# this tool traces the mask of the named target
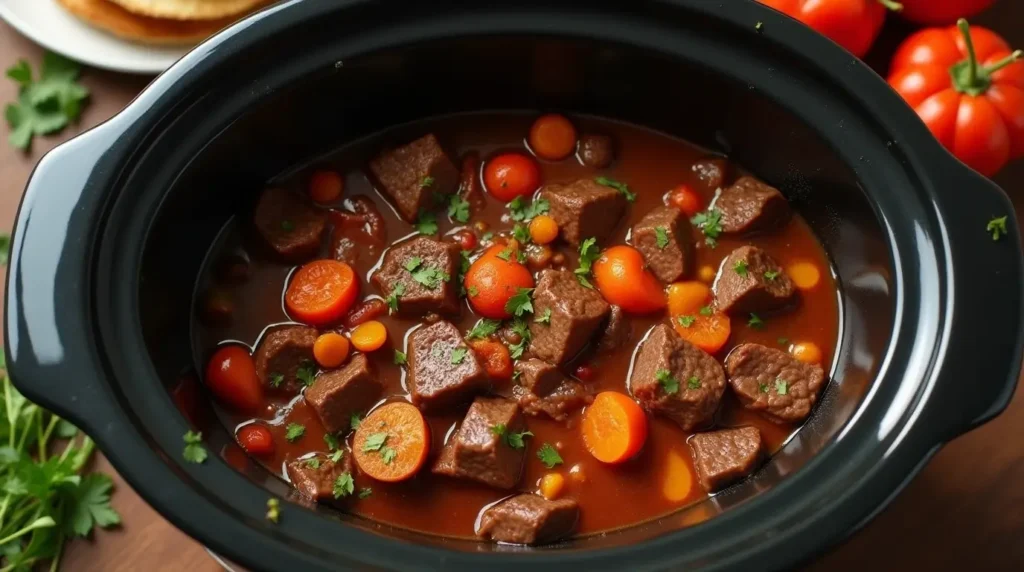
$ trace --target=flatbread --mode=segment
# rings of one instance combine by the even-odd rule
[[[134,14],[107,0],[57,0],[71,13],[93,26],[127,40],[141,43],[167,45],[196,44],[235,21],[238,18],[228,18],[217,20],[186,21],[152,18]]]
[[[218,19],[237,16],[247,13],[260,6],[268,4],[270,0],[109,0],[135,14],[159,18],[182,20],[205,20]]]

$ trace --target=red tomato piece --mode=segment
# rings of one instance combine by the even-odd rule
[[[896,10],[897,0],[757,0],[760,2],[790,16],[829,38],[858,57],[863,57],[873,44],[884,22],[887,10]]]
[[[209,361],[206,370],[206,384],[222,404],[243,412],[253,413],[258,410],[263,398],[263,387],[257,375],[253,359],[247,349],[237,345],[227,345],[218,349]]]
[[[494,157],[487,162],[484,171],[484,183],[489,193],[501,201],[508,202],[518,197],[532,194],[540,185],[540,170],[536,160],[522,153],[506,153]]]
[[[265,455],[271,455],[274,451],[274,444],[273,437],[270,431],[262,425],[255,423],[251,423],[240,428],[236,435],[238,442],[247,453],[260,456]]]
[[[666,197],[666,203],[678,209],[690,217],[692,217],[704,210],[702,198],[688,185],[682,184],[670,191]]]
[[[900,17],[916,23],[930,25],[946,25],[955,23],[958,18],[967,18],[979,13],[993,4],[996,0],[899,0],[903,7],[899,13]]]

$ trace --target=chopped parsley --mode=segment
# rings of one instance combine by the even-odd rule
[[[316,368],[315,364],[307,359],[302,361],[299,368],[296,372],[296,378],[300,381],[307,387],[311,386],[315,380]]]
[[[551,444],[545,443],[540,446],[537,452],[537,456],[547,469],[551,469],[563,463],[563,459],[555,448]]]
[[[345,472],[337,477],[333,485],[333,495],[336,500],[353,494],[354,490],[354,481],[352,476],[349,472]]]
[[[389,436],[386,432],[379,432],[368,435],[362,447],[362,451],[365,452],[379,451],[383,448],[387,441]]]
[[[202,444],[202,433],[198,432],[188,431],[183,437],[185,444],[183,455],[184,459],[190,463],[201,464],[207,459],[208,455],[207,451]]]
[[[390,312],[394,313],[398,311],[400,296],[404,295],[405,291],[405,287],[403,283],[399,282],[394,285],[391,292],[385,300]]]
[[[364,499],[369,498],[372,494],[372,489],[369,487],[365,487],[360,489],[358,496],[359,499]]]
[[[507,432],[504,439],[506,444],[510,447],[517,450],[521,450],[525,448],[525,438],[534,436],[532,432],[525,430],[527,431],[515,432]]]
[[[777,395],[788,395],[788,382],[781,379],[777,379],[775,383],[775,387]]]
[[[704,316],[710,316],[713,314],[713,310],[711,306],[709,305],[705,305],[700,308],[699,313]]]
[[[339,449],[339,442],[337,438],[334,434],[330,433],[324,433],[323,439],[330,452]]]
[[[498,437],[502,437],[505,435],[507,428],[505,424],[498,423],[490,427],[490,432],[494,435]]]
[[[769,388],[767,384],[759,384],[759,391],[762,393],[767,393],[769,392]]]
[[[744,260],[740,260],[736,262],[733,268],[736,273],[740,276],[744,278],[748,277],[749,274],[748,269],[748,263]]]
[[[286,432],[285,437],[290,442],[294,442],[301,438],[305,433],[305,429],[304,425],[296,423],[289,423],[286,428]]]
[[[435,216],[433,213],[426,211],[421,211],[415,224],[416,229],[420,234],[429,235],[435,235],[438,231],[438,227]]]
[[[381,453],[382,459],[385,465],[390,465],[394,460],[397,456],[397,451],[390,447],[385,447],[381,449]]]
[[[478,289],[474,286],[470,286],[468,289],[468,295],[471,297],[476,297],[479,293]]]
[[[581,285],[588,288],[593,289],[594,287],[589,280],[593,264],[600,256],[600,251],[595,237],[584,239],[579,248],[579,263],[578,267],[574,272]]]
[[[690,389],[698,389],[702,386],[700,379],[695,376],[691,376],[687,381],[687,387]]]
[[[757,314],[751,313],[748,322],[748,326],[754,329],[760,329],[764,327],[764,322]]]
[[[669,243],[669,239],[667,229],[664,227],[656,227],[655,229],[656,245],[659,249],[663,250],[667,247]]]
[[[548,326],[551,322],[552,311],[550,308],[546,308],[545,310],[535,317],[534,321],[535,323],[548,324]]]
[[[490,336],[497,331],[501,324],[500,320],[482,319],[481,318],[467,334],[466,338],[470,340],[480,338],[485,338]]]
[[[467,223],[470,217],[470,203],[455,193],[449,198],[448,215],[451,219],[461,223]]]
[[[280,501],[276,498],[271,498],[267,500],[266,506],[267,510],[266,515],[267,520],[275,524],[279,522],[280,514]]]
[[[350,417],[350,426],[352,430],[358,429],[362,421],[362,416],[358,413],[353,413]]]
[[[316,456],[305,461],[305,465],[310,468],[315,469],[320,469],[320,460]]]
[[[344,454],[344,450],[338,449],[340,450],[335,451],[329,455],[329,459],[336,464],[341,460]]]
[[[426,176],[421,179],[420,184],[420,188],[429,188],[434,184],[435,180],[432,176]]]
[[[403,352],[395,349],[394,353],[393,362],[397,365],[405,365],[407,362],[407,355]]]
[[[763,273],[764,278],[770,281],[775,281],[778,277],[780,275],[780,271],[769,270]]]
[[[998,241],[1003,236],[1007,234],[1007,216],[1003,216],[1001,217],[995,217],[989,221],[986,227],[987,232],[992,233],[992,241]]]
[[[512,245],[508,245],[506,248],[499,252],[496,256],[501,259],[506,261],[510,261],[515,249]]]
[[[656,379],[663,389],[668,394],[676,394],[679,390],[679,381],[672,376],[670,371],[666,369],[661,369],[656,372]]]
[[[423,260],[419,257],[412,257],[407,260],[403,266],[407,271],[412,272],[421,266]]]
[[[678,316],[677,320],[680,325],[685,328],[688,328],[692,326],[696,319],[696,317],[691,315]]]
[[[517,223],[513,228],[512,237],[520,243],[525,244],[531,242],[531,237],[527,225],[521,223]]]
[[[776,340],[778,344],[784,346],[788,345],[790,341],[788,338],[784,337],[780,337]]]
[[[289,220],[283,220],[281,223],[281,229],[286,232],[290,232],[294,230],[295,226],[293,222]]]
[[[696,214],[691,220],[691,223],[699,228],[705,236],[705,243],[710,247],[714,248],[717,244],[717,240],[722,231],[721,222],[722,212],[716,209],[709,209],[708,211]]]
[[[440,269],[436,267],[431,267],[422,266],[412,272],[412,279],[426,288],[431,290],[435,289],[443,283],[448,281],[452,278]]]
[[[511,297],[506,304],[505,309],[508,313],[520,318],[525,313],[533,313],[534,310],[531,295],[534,288],[519,288],[516,294]]]
[[[276,372],[272,372],[269,377],[271,386],[275,388],[280,387],[284,380],[284,375]]]
[[[462,363],[465,359],[468,353],[468,349],[464,347],[457,347],[452,350],[451,355],[451,363],[454,365],[458,365]]]
[[[548,213],[550,209],[549,201],[542,199],[537,199],[528,205],[521,195],[508,203],[508,206],[512,220],[518,222],[527,222],[539,215]]]
[[[532,339],[532,335],[528,326],[525,320],[518,318],[513,321],[511,328],[512,332],[520,336],[520,342],[510,346],[510,357],[517,359],[521,358]]]
[[[620,192],[625,197],[627,201],[633,203],[636,199],[636,193],[631,192],[627,184],[605,177],[602,176],[595,178],[595,182],[601,185],[613,188]]]
[[[759,21],[755,24],[755,29],[758,33],[762,33],[764,25],[763,22]]]
[[[494,233],[490,231],[486,231],[480,238],[481,243],[487,243],[491,241],[493,239]]]

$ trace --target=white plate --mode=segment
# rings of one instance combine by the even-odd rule
[[[88,25],[62,8],[56,0],[0,0],[0,16],[16,29],[43,47],[90,66],[121,72],[145,74],[157,74],[163,71],[188,51],[190,46],[159,47],[143,45],[125,41]]]

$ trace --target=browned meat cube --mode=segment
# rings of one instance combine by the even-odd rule
[[[352,480],[353,476],[351,455],[346,452],[336,464],[328,455],[318,454],[308,458],[291,461],[286,466],[286,472],[289,480],[301,495],[307,499],[318,502],[340,501],[352,496],[354,486]]]
[[[593,397],[583,384],[571,379],[564,379],[553,391],[544,395],[539,395],[522,386],[518,385],[513,387],[513,395],[526,415],[535,417],[545,415],[557,421],[565,421],[571,413],[584,407],[593,401]]]
[[[657,278],[663,282],[670,283],[682,277],[686,270],[687,262],[691,241],[688,222],[681,211],[672,207],[661,206],[655,208],[646,215],[633,227],[631,236],[633,245],[641,252],[647,265]]]
[[[825,381],[824,371],[820,366],[807,364],[798,360],[787,352],[757,344],[747,343],[734,348],[729,354],[725,362],[730,384],[734,392],[746,408],[761,412],[767,418],[777,423],[799,422],[806,418],[817,399],[818,394]]]
[[[697,162],[692,166],[692,170],[697,176],[706,186],[708,190],[713,191],[722,187],[726,179],[728,166],[727,160],[722,158],[708,158]]]
[[[605,135],[601,135],[589,134],[581,136],[579,144],[579,157],[584,166],[596,168],[605,168],[609,166],[614,159],[614,149],[612,137]]]
[[[454,242],[440,241],[430,237],[418,236],[390,248],[385,254],[380,267],[373,275],[373,279],[385,298],[393,300],[397,305],[397,312],[406,316],[419,316],[429,312],[452,314],[459,312],[458,287],[456,280],[461,262],[460,246]]]
[[[318,416],[326,431],[330,433],[345,432],[349,427],[352,414],[365,412],[379,400],[384,390],[371,363],[364,354],[356,354],[343,367],[320,374],[304,395],[305,400]]]
[[[408,222],[414,222],[422,210],[429,210],[432,204],[434,192],[446,195],[455,192],[459,182],[459,171],[447,156],[434,135],[429,134],[404,146],[383,152],[370,162],[370,168],[380,185],[383,192],[391,198],[401,216]]]
[[[719,310],[735,315],[757,312],[769,312],[783,309],[796,301],[796,292],[793,282],[774,259],[761,249],[754,246],[744,246],[733,251],[721,264],[714,286],[716,306]]]
[[[787,200],[778,190],[752,177],[746,176],[739,179],[732,185],[724,189],[711,206],[721,212],[720,224],[723,232],[732,233],[762,232],[774,229],[788,221],[791,211]]]
[[[762,442],[759,430],[753,426],[694,434],[688,441],[700,482],[707,492],[715,492],[748,475],[753,471],[760,458]]]
[[[566,378],[557,367],[540,359],[531,358],[519,361],[515,364],[516,380],[517,384],[539,395],[546,395],[556,389],[561,383]]]
[[[320,248],[327,220],[326,211],[315,208],[298,195],[279,188],[268,188],[261,195],[256,205],[253,218],[255,227],[268,246],[282,258],[291,262],[301,262],[316,255]]]
[[[545,315],[549,309],[551,318],[548,323],[530,322],[531,340],[530,350],[533,355],[545,361],[558,365],[566,363],[579,353],[596,334],[609,316],[610,307],[597,291],[582,286],[571,271],[544,270],[540,275],[534,294],[535,315]]]
[[[611,187],[601,185],[591,179],[581,179],[569,184],[550,184],[545,186],[539,196],[550,203],[550,215],[558,224],[562,238],[573,245],[578,245],[586,238],[594,237],[600,241],[611,235],[625,211],[627,201],[623,194]]]
[[[632,324],[621,308],[616,305],[610,305],[610,315],[598,343],[598,349],[601,351],[610,351],[623,346],[630,341],[632,334]]]
[[[305,369],[305,374],[310,377],[318,371],[314,361],[313,346],[318,334],[316,329],[304,326],[286,326],[271,331],[262,338],[254,353],[254,363],[258,377],[265,386],[279,389],[289,393],[297,393],[306,384],[298,376],[300,369]]]
[[[579,508],[576,501],[570,499],[548,500],[536,494],[521,494],[493,505],[482,514],[477,532],[479,536],[499,542],[528,545],[550,543],[566,538],[574,532],[579,518]]]
[[[476,481],[500,489],[513,489],[520,480],[526,448],[517,449],[510,445],[505,434],[524,432],[526,425],[518,406],[515,402],[502,398],[478,397],[470,407],[458,430],[450,437],[432,469],[434,473]]]
[[[475,353],[467,345],[457,327],[446,321],[438,321],[430,325],[416,329],[408,338],[408,386],[412,402],[423,410],[435,410],[468,401],[478,394],[487,391],[490,382]]]
[[[639,349],[629,383],[631,393],[645,409],[671,418],[688,431],[710,421],[718,407],[726,385],[725,374],[720,364],[711,356],[682,338],[669,325],[661,324],[654,327]]]

